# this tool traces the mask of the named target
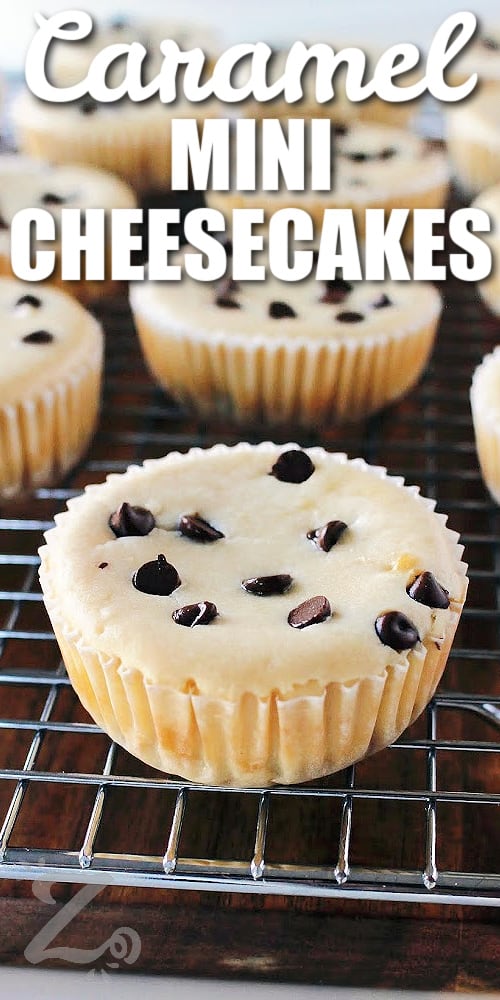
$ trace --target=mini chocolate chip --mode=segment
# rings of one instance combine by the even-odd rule
[[[144,563],[134,574],[132,580],[133,586],[138,590],[147,594],[161,596],[167,596],[180,586],[181,581],[175,567],[169,563],[164,554],[159,554],[155,560]]]
[[[375,630],[381,642],[399,653],[405,650],[413,648],[419,641],[419,635],[417,630],[413,623],[402,613],[396,611],[392,611],[383,614],[378,617],[375,622]]]
[[[278,301],[272,301],[269,306],[269,316],[274,319],[289,318],[296,318],[297,315],[295,311],[291,306],[284,302]]]
[[[110,517],[108,523],[110,528],[117,538],[135,536],[146,536],[152,531],[156,523],[153,514],[147,509],[140,506],[133,506],[124,501],[120,506]]]
[[[348,159],[354,162],[358,163],[367,161],[370,157],[369,154],[362,152],[345,152],[343,155]]]
[[[184,606],[175,610],[172,615],[173,620],[180,625],[192,628],[198,625],[206,625],[213,621],[218,614],[216,605],[211,602],[205,601]]]
[[[0,215],[0,231],[8,230],[9,226],[1,214]]]
[[[387,307],[392,306],[392,301],[384,292],[376,301],[372,303],[372,308],[379,309]]]
[[[40,199],[41,203],[45,205],[61,205],[65,204],[67,200],[64,196],[60,196],[54,193],[49,192],[42,195]]]
[[[279,574],[275,575],[265,576],[243,580],[241,586],[248,593],[259,596],[268,596],[286,593],[290,588],[292,584],[292,577],[288,574]]]
[[[344,152],[343,155],[352,162],[358,163],[372,161],[379,159],[384,160],[390,159],[396,155],[397,151],[394,147],[384,147],[380,152],[368,153],[359,151],[351,152]]]
[[[79,109],[82,114],[86,115],[90,115],[96,113],[98,109],[98,103],[90,97],[85,97],[79,105]]]
[[[224,534],[215,528],[197,513],[190,515],[181,515],[178,525],[178,529],[182,535],[196,541],[204,543],[212,542],[225,537]]]
[[[226,254],[228,258],[233,256],[233,243],[231,239],[228,238],[221,241],[223,245],[226,252]]]
[[[353,285],[342,279],[326,280],[326,290],[320,301],[323,303],[332,304],[339,304],[345,301],[345,300],[353,288]]]
[[[216,305],[220,308],[233,309],[240,309],[241,307],[239,303],[235,299],[227,297],[222,296],[218,296],[215,301]]]
[[[47,344],[51,342],[55,339],[53,335],[47,331],[43,330],[38,330],[26,335],[22,338],[23,342],[33,344]]]
[[[30,294],[26,294],[19,299],[16,303],[16,308],[19,308],[23,306],[28,306],[36,309],[40,308],[42,304],[41,300],[37,297]]]
[[[335,123],[333,127],[334,127],[334,132],[336,136],[343,136],[347,135],[349,131],[349,127],[345,124],[341,123]]]
[[[238,302],[234,297],[233,293],[239,290],[239,284],[230,277],[226,277],[217,285],[215,302],[218,307],[223,308],[237,309],[242,308]]]
[[[486,37],[482,39],[482,45],[489,50],[496,51],[500,50],[500,42],[490,37]]]
[[[347,528],[347,524],[340,520],[334,520],[328,522],[320,528],[307,532],[307,539],[314,541],[318,548],[328,553],[332,547],[337,543]]]
[[[316,624],[321,623],[331,616],[331,607],[327,598],[323,596],[316,596],[308,599],[292,610],[288,616],[288,622],[292,627],[300,629]]]
[[[427,571],[417,576],[413,582],[407,589],[408,595],[414,600],[431,608],[443,609],[447,609],[450,604],[448,591],[442,587],[431,572]]]
[[[309,457],[304,451],[298,450],[289,450],[281,454],[273,466],[270,475],[272,475],[280,481],[299,484],[309,479],[312,475],[315,469],[314,465]]]
[[[360,322],[364,320],[364,315],[358,312],[354,311],[345,311],[340,313],[335,317],[336,321],[343,323],[347,323],[351,324]]]
[[[109,566],[108,562],[101,562],[98,567],[99,569],[103,569]]]

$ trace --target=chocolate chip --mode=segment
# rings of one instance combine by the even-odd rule
[[[332,304],[339,304],[345,301],[345,300],[353,288],[352,284],[342,279],[326,280],[326,290],[320,301],[323,303]]]
[[[413,582],[407,589],[408,595],[414,600],[431,608],[443,609],[447,609],[450,604],[448,591],[442,587],[431,572],[427,571],[417,576]]]
[[[383,614],[378,617],[375,622],[375,630],[381,642],[399,653],[405,650],[413,648],[419,641],[419,635],[417,629],[409,619],[402,613],[396,611],[392,611]]]
[[[207,521],[196,513],[191,515],[182,515],[179,520],[178,529],[182,535],[196,541],[204,543],[212,542],[225,537],[224,534],[215,528]]]
[[[318,548],[328,553],[332,547],[337,543],[347,528],[347,524],[340,520],[334,520],[328,522],[320,528],[307,532],[307,538],[315,542]]]
[[[385,308],[393,305],[392,300],[384,293],[376,300],[376,301],[372,303],[372,308],[377,309]]]
[[[221,297],[217,297],[216,301],[216,305],[221,308],[232,309],[240,309],[241,307],[239,303],[234,299]]]
[[[308,599],[292,610],[288,616],[288,622],[292,627],[300,629],[322,622],[331,616],[331,607],[327,598],[323,596],[316,596]]]
[[[233,309],[240,309],[241,307],[239,303],[233,298],[221,296],[218,296],[215,301],[216,301],[216,305],[220,308]]]
[[[354,311],[345,311],[340,313],[335,317],[338,322],[351,324],[360,322],[364,320],[364,315],[358,312]]]
[[[216,606],[211,602],[205,601],[184,606],[175,610],[172,615],[173,620],[178,624],[183,626],[192,628],[198,625],[206,625],[213,621],[218,614]]]
[[[315,469],[314,465],[309,457],[304,451],[298,450],[290,450],[281,454],[273,466],[270,474],[281,481],[298,484],[306,481],[311,477]]]
[[[216,295],[215,302],[218,307],[222,308],[237,309],[241,308],[233,293],[239,289],[238,283],[230,277],[227,277],[220,282],[216,289]]]
[[[132,579],[132,583],[137,590],[150,595],[167,596],[180,586],[181,581],[175,567],[168,562],[164,554],[159,554],[156,560],[147,562],[140,567],[135,573]]]
[[[359,163],[364,162],[370,159],[369,155],[363,152],[345,152],[343,155],[348,159],[353,162]]]
[[[38,330],[26,335],[22,338],[23,342],[33,344],[47,344],[51,342],[55,339],[53,335],[47,331],[43,330]]]
[[[153,514],[147,509],[140,506],[133,506],[124,501],[120,506],[109,518],[109,526],[117,538],[135,536],[146,536],[152,531],[156,523]]]
[[[482,39],[482,46],[490,50],[495,51],[500,50],[500,42],[490,37],[486,37]]]
[[[65,204],[67,199],[54,193],[49,192],[42,195],[40,199],[41,203],[45,205],[54,205],[56,206]]]
[[[394,147],[384,147],[380,152],[368,153],[360,151],[350,152],[343,152],[342,155],[343,155],[352,162],[358,163],[372,161],[379,159],[384,160],[390,159],[396,155],[397,151]]]
[[[79,107],[80,112],[85,115],[91,115],[97,112],[98,108],[98,103],[90,97],[86,97],[80,102]]]
[[[103,569],[107,567],[108,567],[109,563],[107,562],[101,562],[98,567],[99,569]]]
[[[292,584],[292,577],[288,574],[278,574],[276,575],[264,576],[256,578],[250,578],[242,581],[242,588],[248,593],[259,596],[268,596],[286,593],[290,588]]]
[[[231,239],[227,238],[221,240],[223,246],[226,252],[227,257],[229,258],[233,256],[233,243]]]
[[[0,213],[0,231],[4,231],[9,229],[9,225]]]
[[[347,135],[349,131],[349,127],[345,124],[341,123],[335,123],[333,127],[335,135],[343,137],[343,136]]]
[[[272,301],[269,306],[269,316],[274,319],[289,318],[296,318],[297,315],[295,311],[291,306],[284,302],[278,301]]]
[[[16,303],[16,308],[19,308],[23,306],[28,306],[36,309],[40,308],[42,304],[41,300],[37,297],[30,294],[26,294],[19,299]]]

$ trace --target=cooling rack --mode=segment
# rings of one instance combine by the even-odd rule
[[[199,787],[144,766],[107,739],[81,708],[66,676],[44,607],[37,579],[37,549],[56,512],[88,482],[102,481],[108,472],[124,470],[130,462],[220,441],[259,440],[271,436],[268,428],[237,429],[224,423],[208,426],[182,412],[154,385],[142,363],[126,303],[115,303],[99,313],[107,332],[107,364],[102,417],[94,443],[84,462],[58,488],[38,490],[33,498],[0,506],[0,874],[2,878],[403,901],[494,905],[500,903],[498,859],[500,683],[500,514],[483,487],[476,459],[468,398],[472,370],[499,337],[499,324],[485,312],[471,287],[452,281],[447,284],[444,316],[434,356],[419,386],[403,402],[360,426],[302,432],[287,427],[272,435],[278,441],[297,440],[304,447],[315,443],[384,465],[438,500],[438,509],[449,514],[450,525],[461,532],[470,567],[469,597],[441,686],[425,714],[391,748],[338,775],[304,786],[249,790]]]
[[[106,373],[101,421],[87,458],[57,488],[39,489],[31,499],[0,504],[0,878],[44,881],[404,902],[495,906],[500,904],[499,823],[500,787],[500,511],[485,491],[478,468],[468,398],[472,370],[500,338],[500,323],[485,311],[473,287],[451,279],[444,287],[445,307],[434,356],[419,385],[404,401],[361,425],[303,431],[200,423],[175,406],[154,384],[143,364],[125,298],[96,310],[106,330]],[[109,472],[124,471],[129,464],[195,446],[272,438],[279,442],[296,441],[303,446],[318,444],[383,465],[436,500],[453,528],[461,532],[470,568],[469,596],[439,691],[423,715],[393,746],[343,773],[303,786],[232,790],[194,785],[148,768],[107,739],[80,705],[65,672],[39,589],[37,550],[56,513],[88,483],[102,481]],[[420,118],[424,134],[439,137],[442,123],[430,104]],[[7,128],[0,146],[13,146]],[[9,80],[12,94],[20,81]]]

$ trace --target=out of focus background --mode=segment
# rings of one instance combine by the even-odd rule
[[[72,8],[81,8],[102,18],[118,13],[125,15],[155,15],[211,24],[221,32],[221,41],[229,43],[243,39],[252,41],[262,39],[274,43],[285,43],[301,37],[332,39],[332,33],[339,38],[352,37],[357,41],[365,37],[372,42],[412,41],[425,47],[429,42],[435,30],[446,16],[460,9],[472,9],[483,21],[491,23],[500,22],[499,0],[477,0],[471,7],[456,0],[421,0],[413,4],[396,0],[316,0],[313,4],[298,0],[210,0],[182,0],[181,4],[167,3],[163,0],[97,0],[93,2],[34,0],[17,0],[3,19],[0,37],[0,66],[5,70],[18,70],[22,68],[26,47],[34,31],[33,13],[40,10],[45,14]]]

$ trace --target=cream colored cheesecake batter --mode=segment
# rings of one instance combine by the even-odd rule
[[[2,360],[0,367],[0,402],[3,407],[34,397],[39,393],[87,365],[99,368],[102,351],[102,333],[98,323],[78,302],[63,293],[49,287],[2,278],[0,282],[0,349]]]
[[[384,672],[390,664],[407,664],[408,652],[398,652],[382,643],[374,628],[377,617],[394,610],[411,620],[421,640],[444,644],[456,609],[463,599],[465,583],[454,534],[447,531],[424,499],[358,461],[312,449],[308,452],[315,471],[302,483],[280,481],[271,472],[279,456],[293,447],[239,445],[232,450],[220,445],[205,453],[195,449],[186,456],[174,454],[109,479],[69,504],[70,510],[57,518],[57,528],[47,534],[47,545],[42,551],[42,584],[56,617],[99,653],[120,658],[121,670],[139,670],[149,684],[164,684],[181,691],[194,690],[204,696],[236,700],[247,692],[266,698],[273,691],[288,698],[305,691],[315,694],[331,681],[348,683]],[[139,568],[161,554],[174,567],[182,583],[167,597],[137,591],[132,581]],[[146,536],[115,537],[108,520],[123,502],[149,510],[156,525]],[[429,571],[449,594],[450,609],[429,608],[408,596],[407,589],[421,572]],[[327,597],[332,614],[323,621],[297,630],[287,622],[290,612],[313,596]],[[213,602],[219,614],[209,624],[186,628],[172,620],[177,609],[199,602]],[[293,579],[286,593],[260,597],[243,590],[242,580],[285,573]],[[225,536],[205,544],[184,536],[178,530],[180,516],[197,514]],[[307,534],[335,518],[348,526],[329,552],[320,549]]]

